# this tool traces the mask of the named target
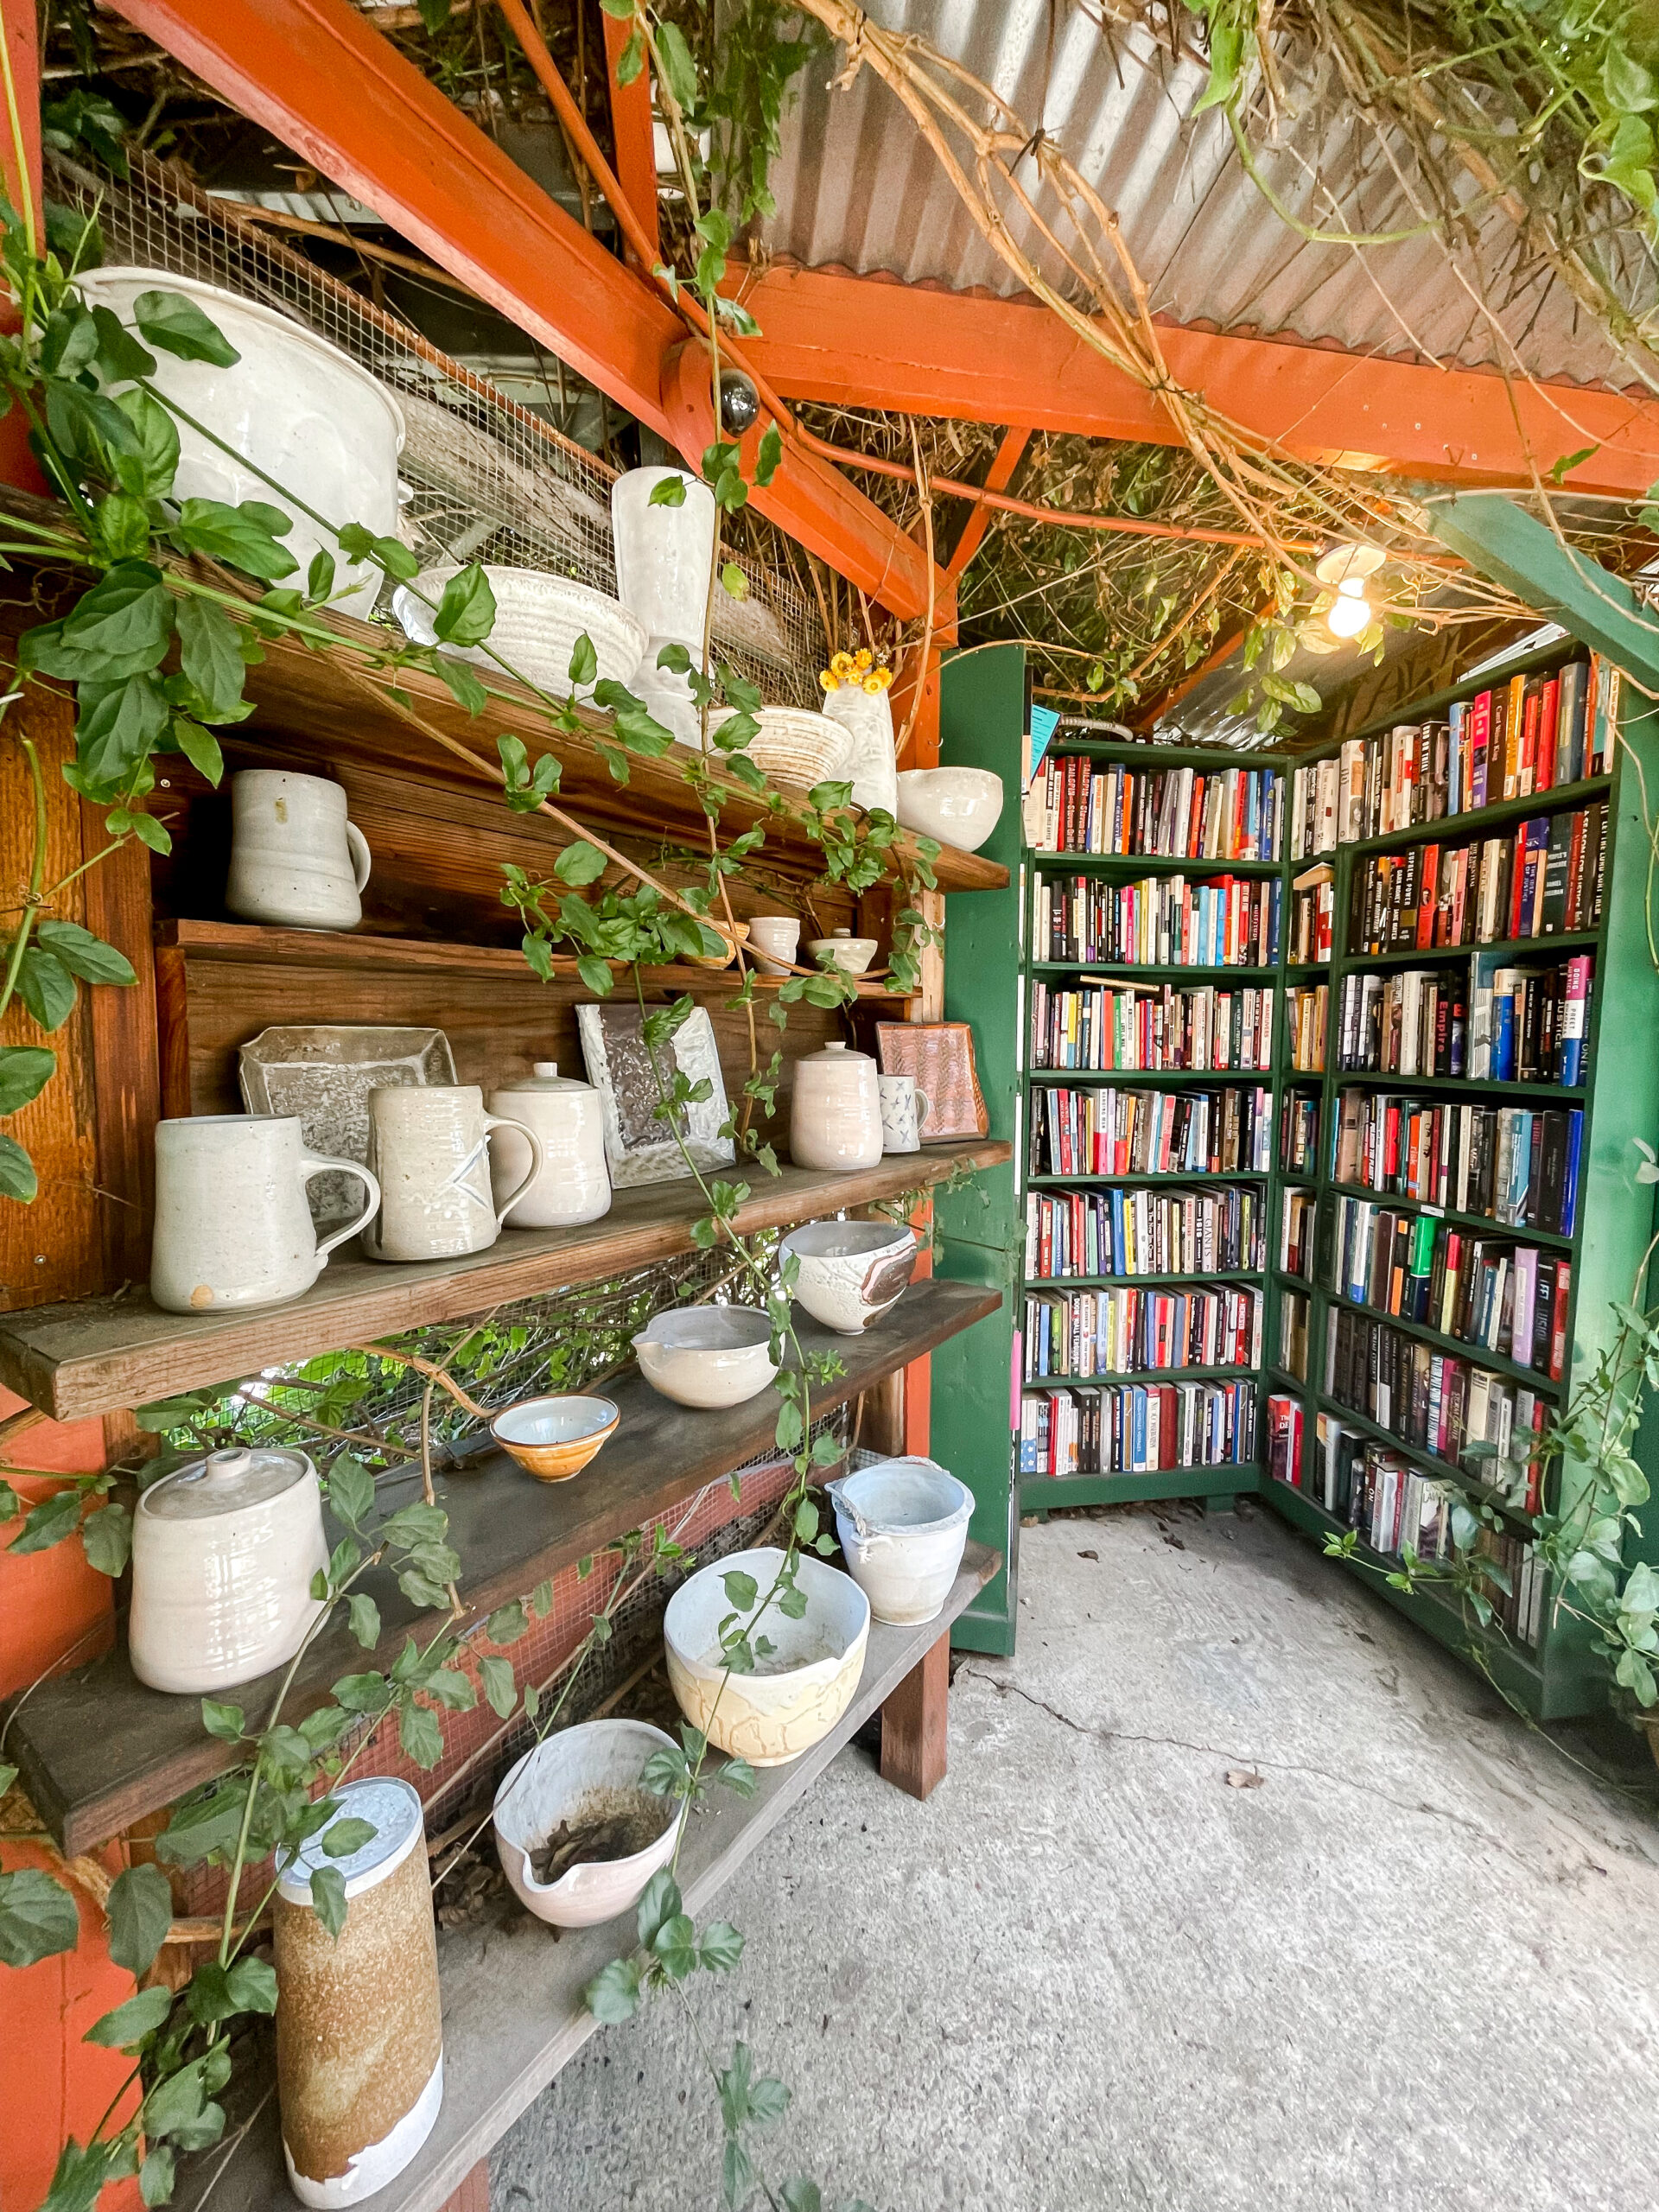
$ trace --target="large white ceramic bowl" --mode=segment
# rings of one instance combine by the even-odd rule
[[[809,791],[821,781],[845,777],[851,751],[850,734],[843,726],[821,712],[780,707],[763,707],[755,714],[760,728],[747,748],[747,754],[772,784]]]
[[[540,570],[486,564],[484,571],[497,601],[497,618],[486,646],[442,646],[444,652],[500,672],[500,661],[543,690],[589,701],[599,680],[630,683],[645,651],[645,626],[614,599],[582,583]],[[459,569],[454,564],[429,568],[393,594],[393,612],[406,634],[417,644],[437,643],[432,623],[445,587]],[[585,632],[593,646],[598,667],[593,683],[573,686],[569,674],[575,639]]]
[[[994,832],[1004,800],[1002,779],[993,772],[965,767],[943,767],[900,772],[898,778],[898,819],[901,825],[964,851],[976,851]]]
[[[639,1777],[656,1751],[677,1748],[663,1731],[635,1720],[605,1719],[573,1726],[550,1737],[518,1760],[504,1779],[494,1800],[493,1821],[499,1860],[512,1888],[534,1916],[561,1928],[587,1927],[611,1920],[633,1907],[654,1874],[671,1859],[685,1807],[662,1798],[663,1830],[647,1847],[622,1859],[576,1865],[551,1884],[538,1882],[531,1872],[531,1855],[564,1820],[604,1815],[646,1793]]]
[[[664,1616],[664,1632],[670,1681],[685,1717],[719,1748],[760,1768],[785,1764],[811,1748],[833,1729],[854,1696],[862,1671],[870,1619],[869,1602],[854,1580],[808,1554],[797,1557],[796,1586],[807,1599],[804,1617],[793,1620],[767,1599],[785,1555],[774,1547],[730,1554],[699,1570],[673,1595]],[[776,1647],[752,1674],[727,1673],[720,1662],[720,1624],[735,1611],[723,1580],[734,1571],[748,1573],[757,1586],[757,1600],[747,1617]]]
[[[777,1370],[770,1351],[771,1325],[765,1313],[740,1306],[703,1306],[659,1313],[632,1341],[643,1375],[655,1390],[682,1406],[717,1409],[743,1402],[769,1386]]]
[[[868,1599],[874,1618],[885,1623],[908,1625],[930,1622],[942,1611],[959,1569],[974,1503],[972,1494],[958,1479],[928,1459],[909,1456],[878,1463],[829,1484],[838,1536],[849,1571]]]
[[[791,1231],[780,1243],[779,1259],[793,1255],[799,1265],[793,1296],[823,1325],[843,1335],[859,1335],[896,1303],[911,1281],[916,1260],[917,1239],[912,1230],[887,1222],[827,1220],[807,1224]]]
[[[285,314],[213,285],[156,268],[105,267],[89,270],[76,279],[90,305],[107,307],[130,329],[135,300],[152,289],[183,296],[208,316],[242,358],[231,367],[182,359],[157,348],[150,382],[232,450],[227,452],[183,422],[176,423],[181,446],[174,495],[285,506],[267,476],[337,527],[359,522],[378,536],[396,537],[398,519],[397,463],[406,427],[396,397],[353,358]],[[321,528],[290,503],[293,527],[282,540],[298,568],[283,583],[303,587],[313,555],[326,549],[334,559],[342,591],[334,604],[362,618],[371,613],[382,581],[378,568],[351,569],[333,531]]]

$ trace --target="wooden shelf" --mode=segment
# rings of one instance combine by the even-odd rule
[[[627,1272],[691,1249],[691,1227],[707,1211],[696,1183],[686,1180],[620,1192],[604,1219],[582,1227],[504,1231],[494,1248],[461,1259],[397,1265],[336,1255],[308,1293],[287,1305],[241,1312],[182,1315],[162,1313],[141,1289],[0,1316],[0,1382],[60,1421],[112,1412],[411,1328],[470,1318],[496,1305]],[[871,1170],[839,1174],[786,1166],[775,1179],[748,1170],[753,1194],[734,1219],[739,1233],[748,1234],[871,1204],[946,1179],[957,1166],[986,1167],[1009,1159],[1008,1145],[987,1139],[888,1157]]]
[[[522,1911],[510,1897],[471,1927],[438,1930],[446,2091],[434,2130],[416,2158],[391,2184],[363,2201],[368,2212],[439,2212],[474,2168],[599,2027],[581,1993],[607,1964],[635,1950],[633,1913],[597,1927],[556,1933]],[[688,1826],[677,1873],[685,1910],[700,1919],[721,1886],[805,1794],[844,1746],[917,1667],[1001,1566],[1000,1555],[970,1541],[953,1590],[938,1618],[917,1628],[872,1623],[860,1688],[842,1719],[820,1745],[786,1765],[760,1771],[752,1799],[717,1789]],[[185,2212],[210,2202],[214,2212],[295,2212],[283,2165],[273,2069],[249,2068],[229,2091],[226,2142],[182,2162],[175,2206]]]
[[[1536,1099],[1561,1102],[1567,1105],[1583,1105],[1587,1102],[1585,1087],[1537,1082],[1498,1081],[1491,1079],[1337,1068],[1328,1071],[1337,1086],[1380,1087],[1393,1091],[1417,1089],[1447,1090],[1458,1095],[1478,1096],[1487,1094],[1521,1103]]]
[[[1115,1185],[1173,1188],[1192,1185],[1236,1182],[1264,1183],[1270,1179],[1267,1171],[1185,1169],[1173,1168],[1159,1173],[1084,1173],[1029,1174],[1026,1186],[1035,1189],[1081,1186],[1096,1187]]]
[[[1257,1379],[1259,1369],[1248,1364],[1236,1364],[1152,1369],[1137,1370],[1105,1370],[1085,1376],[1053,1375],[1022,1376],[1022,1389],[1050,1389],[1177,1383],[1211,1380],[1244,1381]],[[1194,1276],[1185,1278],[1200,1289],[1205,1278]]]
[[[1031,972],[1037,976],[1083,974],[1083,980],[1091,980],[1096,969],[1112,969],[1114,976],[1102,980],[1115,982],[1119,978],[1155,977],[1179,989],[1186,987],[1186,978],[1215,982],[1218,986],[1229,981],[1264,983],[1271,982],[1278,974],[1276,968],[1230,964],[1209,965],[1180,963],[1130,963],[1108,957],[1086,960],[1070,959],[1032,961]]]
[[[1602,775],[1519,798],[1495,801],[1482,808],[1409,825],[1406,828],[1352,842],[1342,849],[1357,855],[1376,855],[1427,842],[1461,842],[1510,823],[1605,798],[1611,791],[1611,778]],[[1319,856],[1334,862],[1334,853]]]
[[[1506,1224],[1489,1216],[1476,1216],[1455,1211],[1436,1203],[1414,1199],[1399,1194],[1332,1181],[1321,1185],[1335,1198],[1351,1198],[1390,1211],[1406,1211],[1430,1216],[1452,1228],[1467,1229],[1488,1239],[1512,1240],[1571,1251],[1575,1238],[1522,1224]]]
[[[496,1450],[435,1477],[439,1499],[450,1516],[450,1540],[465,1560],[467,1618],[474,1620],[770,1450],[779,1402],[770,1389],[742,1405],[719,1411],[689,1411],[660,1396],[635,1372],[605,1388],[621,1415],[616,1436],[582,1475],[565,1484],[541,1485]],[[235,1751],[202,1731],[198,1698],[168,1695],[139,1684],[120,1648],[90,1666],[42,1683],[15,1712],[6,1740],[34,1804],[68,1856],[90,1848],[234,1764]],[[813,1391],[814,1416],[852,1398],[999,1309],[1001,1295],[977,1285],[932,1280],[914,1283],[896,1306],[859,1338],[835,1336],[797,1313],[803,1348],[839,1353],[846,1373]],[[296,1682],[286,1716],[296,1722],[327,1698],[329,1684],[345,1673],[391,1663],[418,1615],[387,1573],[375,1572],[362,1584],[379,1605],[384,1631],[373,1657],[363,1652],[341,1624],[312,1646]],[[252,1714],[269,1710],[279,1680],[272,1674],[231,1694]],[[377,1489],[390,1506],[419,1497],[418,1471],[381,1478]]]
[[[1530,958],[1556,951],[1568,952],[1597,946],[1601,939],[1599,931],[1550,933],[1531,938],[1432,948],[1391,946],[1376,952],[1361,950],[1342,955],[1336,964],[1343,973],[1384,965],[1421,966],[1427,969],[1465,962],[1476,955],[1489,955],[1509,960]]]
[[[1141,1273],[1111,1275],[1089,1274],[1025,1278],[1023,1287],[1026,1290],[1040,1292],[1079,1288],[1164,1287],[1178,1284],[1243,1283],[1261,1281],[1262,1270],[1205,1270],[1195,1268],[1174,1273]]]

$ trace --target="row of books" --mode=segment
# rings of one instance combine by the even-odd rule
[[[1021,1476],[1134,1473],[1254,1463],[1258,1399],[1254,1382],[1247,1382],[1139,1384],[1027,1392],[1021,1397],[1019,1461]]]
[[[1424,1214],[1402,1215],[1362,1199],[1338,1199],[1326,1281],[1337,1295],[1352,1303],[1427,1325],[1440,1333],[1507,1357],[1559,1382],[1565,1370],[1571,1262],[1533,1245],[1473,1236]]]
[[[1281,1211],[1279,1265],[1284,1273],[1312,1281],[1314,1269],[1318,1201],[1312,1192],[1290,1189],[1285,1192]]]
[[[1343,977],[1338,1010],[1338,1065],[1339,1071],[1576,1085],[1581,1082],[1593,963],[1590,954],[1540,967],[1501,966],[1478,960],[1473,983],[1459,969],[1353,973]]]
[[[1308,1377],[1308,1334],[1311,1323],[1311,1300],[1306,1293],[1282,1288],[1280,1294],[1279,1365],[1305,1384]]]
[[[1080,754],[1046,758],[1033,782],[1040,793],[1040,850],[1217,860],[1278,860],[1282,841],[1281,778],[1272,768],[1145,769],[1122,765],[1099,767]]]
[[[1069,1277],[1259,1272],[1265,1262],[1266,1194],[1251,1185],[1230,1185],[1216,1190],[1170,1192],[1119,1187],[1100,1192],[1029,1192],[1027,1200],[1026,1275],[1032,1280],[1058,1280]]]
[[[1111,1289],[1027,1293],[1024,1308],[1024,1370],[1026,1381],[1154,1373],[1192,1367],[1256,1367],[1261,1363],[1262,1302],[1260,1289],[1221,1286],[1215,1288]]]
[[[1320,984],[1313,986],[1290,985],[1286,991],[1286,1018],[1293,1070],[1300,1072],[1320,1072],[1325,1069],[1330,987]]]
[[[1268,1071],[1272,1065],[1274,993],[1270,987],[1169,986],[1084,979],[1076,986],[1058,989],[1038,979],[1032,987],[1030,1066],[1033,1069],[1066,1071]]]
[[[1499,1223],[1568,1236],[1575,1233],[1584,1124],[1581,1109],[1491,1108],[1352,1089],[1340,1093],[1334,1180]]]
[[[1618,672],[1594,655],[1547,676],[1518,677],[1450,707],[1446,721],[1408,725],[1342,743],[1337,753],[1291,771],[1287,850],[1293,861],[1336,850],[1337,846],[1479,810],[1485,805],[1564,787],[1609,770],[1615,739],[1618,701]]]
[[[1033,953],[1036,960],[1189,967],[1274,966],[1279,957],[1282,887],[1278,880],[1225,876],[1196,881],[1177,874],[1119,883],[1079,874],[1038,880],[1033,899]]]
[[[1288,959],[1294,964],[1315,964],[1330,960],[1333,948],[1335,908],[1333,873],[1328,863],[1320,863],[1294,880]]]
[[[1150,1090],[1042,1085],[1032,1100],[1032,1173],[1065,1175],[1171,1174],[1266,1173],[1271,1165],[1272,1091],[1264,1085],[1166,1092]]]
[[[1325,1396],[1367,1417],[1404,1443],[1451,1464],[1462,1460],[1472,1477],[1530,1512],[1539,1509],[1541,1468],[1540,1447],[1548,1417],[1548,1401],[1530,1386],[1510,1382],[1472,1361],[1434,1349],[1380,1319],[1346,1306],[1332,1305],[1326,1312]],[[1471,1445],[1491,1447],[1471,1454]]]
[[[1595,929],[1601,920],[1605,878],[1606,807],[1600,802],[1588,807],[1529,818],[1503,836],[1461,846],[1424,843],[1399,855],[1376,855],[1353,871],[1350,951],[1373,954],[1403,946],[1426,950],[1534,938]]]
[[[1318,1173],[1320,1101],[1319,1096],[1293,1090],[1285,1096],[1281,1134],[1280,1166],[1287,1173],[1313,1176]]]

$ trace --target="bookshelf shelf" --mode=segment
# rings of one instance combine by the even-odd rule
[[[1033,961],[1029,973],[1039,977],[1103,974],[1109,972],[1111,981],[1153,978],[1171,982],[1173,988],[1185,988],[1185,978],[1198,984],[1212,982],[1219,986],[1233,982],[1262,984],[1271,983],[1279,972],[1272,967],[1225,965],[1220,966],[1188,965],[1173,962],[1166,963],[1130,963],[1106,958],[1085,960]]]
[[[1028,1389],[1081,1389],[1131,1384],[1148,1384],[1219,1380],[1234,1381],[1254,1379],[1256,1370],[1249,1365],[1222,1365],[1133,1370],[1108,1370],[1085,1376],[1049,1376],[1025,1377],[1024,1387]],[[1198,1283],[1198,1277],[1185,1279]]]
[[[1504,1355],[1434,1329],[1428,1325],[1342,1297],[1326,1289],[1325,1294],[1332,1302],[1373,1320],[1379,1320],[1441,1351],[1460,1357],[1544,1395],[1560,1397],[1563,1385]],[[1302,1282],[1296,1286],[1309,1290],[1314,1286]],[[1523,1232],[1519,1241],[1529,1241]]]
[[[1166,872],[1208,877],[1224,875],[1274,878],[1282,873],[1282,863],[1270,861],[1222,860],[1154,855],[1139,855],[1041,850],[1031,854],[1035,867],[1044,873],[1128,872],[1143,875]]]
[[[1530,1529],[1535,1524],[1534,1516],[1509,1501],[1503,1493],[1484,1481],[1466,1466],[1447,1460],[1416,1445],[1407,1447],[1412,1459],[1427,1471],[1440,1475],[1494,1509],[1519,1527]],[[1379,1442],[1398,1446],[1401,1440],[1384,1427],[1325,1393],[1317,1393],[1319,1408],[1357,1427]]]
[[[1170,1171],[1165,1173],[1106,1174],[1027,1174],[1024,1184],[1027,1189],[1118,1186],[1127,1187],[1217,1185],[1243,1182],[1262,1184],[1271,1179],[1267,1171]]]
[[[1406,849],[1414,844],[1429,842],[1461,842],[1469,836],[1478,836],[1538,815],[1592,803],[1608,796],[1613,779],[1604,774],[1528,796],[1491,803],[1481,808],[1412,824],[1409,828],[1359,840],[1342,849],[1361,858]],[[1414,710],[1408,709],[1402,721]]]
[[[1377,952],[1360,951],[1345,957],[1335,963],[1339,972],[1346,973],[1387,966],[1438,968],[1477,956],[1492,956],[1508,962],[1546,956],[1556,951],[1590,949],[1599,944],[1599,931],[1563,931],[1513,939],[1430,948],[1397,946]]]
[[[1325,1186],[1333,1196],[1354,1198],[1394,1211],[1405,1210],[1430,1216],[1450,1228],[1465,1229],[1497,1239],[1512,1237],[1522,1243],[1533,1243],[1565,1251],[1572,1248],[1575,1238],[1544,1230],[1500,1223],[1491,1217],[1459,1212],[1427,1201],[1421,1201],[1370,1188],[1332,1180]]]
[[[1160,1499],[1226,1497],[1255,1491],[1260,1485],[1262,1472],[1257,1463],[1230,1463],[1137,1471],[1118,1471],[1060,1477],[1039,1475],[1022,1477],[1018,1495],[1022,1513],[1075,1507],[1121,1504]]]
[[[1584,1105],[1586,1096],[1586,1087],[1541,1083],[1501,1082],[1481,1078],[1379,1073],[1374,1071],[1334,1069],[1329,1071],[1338,1088],[1357,1086],[1390,1090],[1443,1090],[1459,1096],[1496,1096],[1520,1103],[1539,1100],[1554,1100],[1568,1105]]]

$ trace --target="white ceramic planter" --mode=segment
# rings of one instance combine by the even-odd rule
[[[642,1374],[655,1390],[682,1406],[715,1409],[744,1402],[769,1386],[777,1370],[770,1349],[771,1326],[766,1315],[749,1307],[704,1306],[659,1313],[632,1341]]]
[[[656,717],[688,747],[700,747],[699,719],[685,678],[657,666],[662,648],[678,643],[700,666],[705,613],[714,562],[716,512],[711,488],[683,470],[646,467],[622,474],[611,488],[612,522],[619,599],[646,632],[644,653],[631,687]],[[658,485],[677,475],[686,487],[683,501],[677,506],[652,505],[650,499]]]
[[[664,1616],[664,1634],[670,1681],[685,1717],[721,1749],[760,1768],[784,1764],[819,1743],[841,1718],[858,1688],[868,1641],[871,1607],[857,1584],[808,1554],[797,1558],[797,1586],[807,1600],[804,1616],[792,1620],[774,1603],[760,1611],[783,1562],[783,1553],[770,1547],[728,1555],[697,1571],[675,1592]],[[776,1646],[753,1674],[728,1674],[720,1663],[719,1625],[735,1611],[724,1590],[724,1576],[734,1571],[747,1573],[758,1586],[757,1605],[748,1616]]]
[[[779,1261],[793,1255],[798,1264],[793,1295],[816,1319],[839,1334],[859,1335],[896,1303],[912,1278],[918,1244],[913,1230],[888,1223],[829,1220],[808,1224],[791,1230],[779,1243]]]
[[[994,831],[1001,813],[1004,795],[1001,779],[993,772],[966,767],[944,767],[906,772],[898,777],[898,820],[906,827],[966,852],[979,850]]]
[[[492,1160],[493,1186],[498,1206],[507,1192],[523,1189],[505,1214],[505,1226],[514,1229],[582,1224],[603,1217],[611,1209],[612,1190],[605,1157],[601,1101],[594,1086],[559,1076],[556,1062],[534,1062],[533,1075],[493,1091],[487,1099],[490,1114],[503,1118]],[[520,1127],[533,1129],[541,1141],[543,1159],[540,1173],[524,1183],[531,1154]]]
[[[397,536],[397,459],[405,437],[404,413],[391,393],[351,357],[285,314],[198,280],[154,269],[107,267],[88,270],[77,280],[90,305],[108,307],[130,329],[134,301],[155,289],[185,296],[203,311],[243,358],[229,369],[156,350],[156,388],[212,431],[229,452],[181,422],[175,495],[284,506],[268,477],[335,526],[324,530],[296,507],[283,543],[297,562],[297,573],[282,581],[303,587],[313,555],[325,550],[335,559],[341,610],[365,619],[372,611],[382,581],[378,569],[351,569],[334,530],[357,522],[378,536]],[[265,473],[238,465],[238,455]]]
[[[877,1065],[874,1060],[834,1041],[796,1063],[791,1109],[790,1154],[796,1166],[840,1172],[853,1172],[877,1166],[883,1153]]]
[[[344,788],[327,779],[282,771],[247,770],[232,778],[232,846],[226,894],[226,909],[239,918],[264,925],[324,931],[355,930],[362,918],[360,894],[370,876],[372,858],[361,830],[349,820]]]
[[[571,693],[584,702],[592,700],[594,683],[572,686],[569,672],[576,639],[585,633],[594,647],[597,665],[595,679],[630,683],[645,650],[645,632],[638,619],[615,600],[580,582],[540,570],[486,564],[484,571],[497,601],[497,619],[486,646],[442,645],[443,652],[501,674],[500,660],[533,684],[561,698]],[[408,636],[422,645],[437,644],[432,620],[446,585],[459,569],[451,564],[425,570],[393,594],[392,612]]]
[[[855,684],[845,684],[826,696],[823,712],[848,729],[852,744],[842,775],[851,779],[853,803],[868,810],[881,810],[897,817],[898,797],[894,733],[888,691],[884,689],[872,695]]]
[[[931,1621],[942,1611],[960,1567],[974,1502],[972,1494],[958,1479],[928,1459],[894,1459],[866,1468],[827,1486],[835,1507],[836,1531],[849,1571],[868,1599],[874,1618],[887,1624],[910,1625]]]
[[[179,1694],[218,1694],[272,1671],[292,1657],[321,1609],[309,1593],[313,1575],[328,1565],[318,1477],[304,1453],[261,1449],[225,1449],[188,1464],[141,1493],[133,1516],[130,1659],[136,1676],[151,1688]]]
[[[678,1748],[663,1731],[635,1720],[606,1719],[563,1728],[524,1756],[505,1776],[494,1800],[493,1821],[498,1853],[510,1885],[531,1915],[562,1928],[588,1927],[612,1920],[635,1906],[654,1873],[669,1863],[685,1812],[663,1799],[663,1832],[646,1849],[620,1859],[575,1866],[552,1884],[539,1883],[531,1872],[531,1854],[563,1821],[603,1813],[620,1794],[642,1791],[640,1777],[647,1762],[658,1751]]]

